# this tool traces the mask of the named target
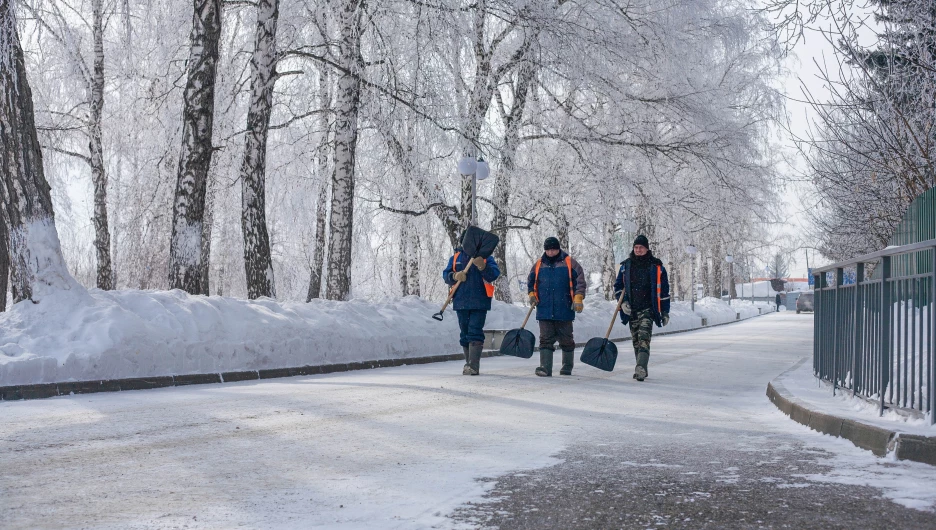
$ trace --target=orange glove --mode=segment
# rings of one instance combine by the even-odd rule
[[[584,307],[583,301],[584,299],[584,295],[578,294],[573,297],[573,303],[572,307],[575,312],[580,313],[583,311]]]
[[[538,300],[537,296],[535,292],[530,292],[529,295],[529,302],[532,307],[536,307],[538,304]]]

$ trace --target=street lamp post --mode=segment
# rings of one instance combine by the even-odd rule
[[[732,291],[734,287],[733,281],[733,263],[734,259],[732,255],[728,254],[725,258],[725,260],[729,265],[729,284],[728,288],[729,292],[729,306],[732,299],[732,295],[731,291]]]
[[[490,168],[488,163],[484,161],[483,156],[479,155],[477,159],[473,156],[466,154],[458,163],[458,172],[465,178],[471,178],[471,217],[470,224],[477,227],[477,182],[486,179],[490,174]]]
[[[686,247],[686,252],[690,255],[691,259],[691,282],[690,286],[691,290],[691,308],[694,312],[694,304],[696,295],[695,276],[694,277],[695,269],[695,256],[697,252],[696,248],[692,243]]]

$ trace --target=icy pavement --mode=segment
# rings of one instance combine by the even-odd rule
[[[461,363],[443,363],[274,380],[0,403],[0,520],[3,527],[189,528],[248,527],[407,528],[499,526],[503,528],[740,527],[855,527],[936,528],[936,468],[916,463],[881,460],[843,440],[820,435],[784,417],[764,396],[766,384],[810,352],[812,316],[784,313],[711,329],[654,338],[649,379],[641,384],[631,378],[630,354],[622,343],[619,371],[609,374],[577,364],[574,377],[533,377],[535,359],[483,358],[481,378],[460,376]]]

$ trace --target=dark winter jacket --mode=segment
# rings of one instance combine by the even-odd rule
[[[491,310],[491,297],[493,293],[493,283],[501,273],[493,257],[487,257],[485,270],[480,271],[474,266],[468,271],[466,280],[455,293],[452,304],[454,310]],[[452,278],[454,255],[447,260],[445,268],[442,273],[444,281],[451,286],[457,282]],[[456,249],[457,261],[455,270],[460,271],[467,267],[470,258],[460,249]],[[487,293],[490,289],[491,296]]]
[[[662,315],[670,312],[670,300],[668,276],[665,268],[660,260],[651,256],[650,261],[651,265],[642,273],[651,286],[650,297],[650,307],[652,311],[653,319],[657,327],[662,327]],[[616,301],[619,298],[621,291],[625,290],[625,298],[630,304],[632,291],[631,269],[633,256],[622,262],[614,285]],[[629,323],[630,317],[622,312],[621,319],[624,324]]]
[[[563,251],[554,258],[549,258],[545,253],[532,267],[528,277],[528,293],[536,292],[538,300],[536,319],[541,320],[574,321],[575,313],[572,307],[574,295],[579,294],[584,296],[587,288],[584,271],[580,264]],[[571,281],[570,270],[566,262],[567,256],[571,265]],[[536,271],[538,262],[540,265],[538,277]]]

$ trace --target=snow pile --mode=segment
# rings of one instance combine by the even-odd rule
[[[312,303],[280,302],[270,299],[247,300],[223,297],[191,296],[181,291],[79,290],[51,292],[40,304],[19,303],[0,316],[0,386],[67,381],[81,381],[282,368],[459,353],[457,315],[449,309],[442,323],[431,319],[440,304],[415,297],[339,302],[315,299]],[[710,325],[735,321],[736,310],[718,299],[698,301],[694,314],[686,301],[672,304],[670,325],[657,333],[698,329],[704,316]],[[585,312],[576,316],[575,339],[580,343],[606,334],[616,303],[593,298],[586,301]],[[515,329],[522,323],[527,307],[495,302],[484,329]],[[631,335],[617,317],[610,338],[625,339]],[[534,313],[525,327],[538,334]],[[741,317],[757,315],[746,311]]]

